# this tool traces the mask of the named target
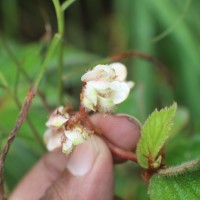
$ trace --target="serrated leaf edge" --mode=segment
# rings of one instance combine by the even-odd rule
[[[153,199],[152,195],[149,188],[150,188],[152,179],[158,177],[156,178],[163,177],[174,177],[186,174],[188,172],[193,172],[199,170],[200,170],[200,158],[197,158],[197,159],[182,163],[182,164],[176,166],[168,167],[169,168],[159,170],[158,172],[151,177],[148,187],[148,193],[150,197],[151,200]]]
[[[165,107],[160,110],[159,110],[156,108],[150,116],[149,114],[149,116],[145,122],[141,130],[141,137],[137,145],[136,152],[137,156],[138,154],[138,150],[141,145],[141,142],[144,136],[143,135],[143,131],[142,133],[143,127],[145,127],[148,122],[150,119],[151,118],[155,115],[162,111],[163,112],[170,109],[170,108],[175,107],[174,118],[177,108],[177,103],[175,102],[169,107],[165,106],[167,107]],[[170,133],[168,135],[160,146],[159,148],[159,152],[160,151],[166,142],[170,135]],[[170,127],[168,131],[169,132],[170,132],[172,127],[173,125],[173,123],[171,119],[168,124],[169,126],[170,124]],[[146,169],[149,167],[144,165],[142,165],[144,164],[140,162],[138,158],[138,164],[139,162],[140,166]],[[144,155],[142,156],[147,156],[145,155]],[[159,153],[158,151],[158,153],[157,156]],[[148,164],[148,159],[147,162]]]

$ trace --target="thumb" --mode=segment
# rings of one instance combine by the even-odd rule
[[[96,136],[93,137],[94,141],[91,139],[85,143],[78,146],[69,157],[67,163],[66,168],[56,181],[49,187],[44,196],[41,200],[55,200],[59,199],[63,200],[65,199],[74,200],[78,199],[97,200],[109,200],[113,199],[113,184],[113,162],[111,154],[108,148],[103,140]]]

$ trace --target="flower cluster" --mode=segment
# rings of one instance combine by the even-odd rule
[[[133,81],[127,82],[125,80],[127,75],[127,71],[125,66],[123,64],[119,63],[111,63],[113,64],[105,65],[98,65],[91,70],[84,74],[81,79],[84,84],[83,93],[82,91],[81,97],[82,105],[89,111],[98,111],[103,112],[103,113],[112,111],[115,106],[120,103],[122,102],[128,97],[130,90],[134,85]]]
[[[44,139],[48,150],[51,151],[61,147],[64,154],[68,154],[72,151],[74,147],[86,141],[93,132],[84,127],[82,124],[86,124],[84,117],[88,111],[98,111],[103,113],[112,111],[115,107],[117,105],[122,102],[128,97],[130,90],[134,85],[133,81],[127,82],[125,81],[127,74],[126,68],[123,64],[119,63],[113,63],[108,65],[98,65],[91,70],[84,74],[81,79],[83,83],[83,87],[81,95],[81,108],[85,108],[76,113],[82,113],[84,115],[79,115],[79,120],[74,120],[78,115],[74,114],[72,117],[63,106],[58,108],[50,115],[49,119],[46,124],[48,128],[44,135]]]
[[[63,106],[61,106],[55,110],[50,116],[48,121],[47,121],[46,125],[48,128],[45,133],[44,135],[44,139],[48,150],[51,151],[61,147],[63,152],[63,153],[68,154],[72,151],[75,146],[82,143],[86,141],[91,133],[91,132],[79,124],[75,124],[72,128],[68,128],[67,123],[70,119],[70,115],[68,114]]]

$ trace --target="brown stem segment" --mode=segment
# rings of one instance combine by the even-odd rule
[[[0,37],[0,39],[4,48],[6,51],[11,60],[15,63],[15,65],[17,68],[22,74],[31,85],[32,83],[33,82],[31,78],[21,64],[14,53],[13,52],[3,37]],[[46,111],[50,111],[51,109],[51,108],[47,101],[46,100],[46,99],[43,93],[39,90],[37,90],[37,93],[41,100],[41,101],[46,109],[48,110]]]
[[[141,52],[132,50],[130,51],[124,52],[117,54],[114,55],[107,58],[108,61],[110,62],[114,62],[118,61],[132,57],[135,58],[139,58],[147,61],[152,63],[159,69],[161,73],[165,75],[166,78],[169,83],[173,83],[173,81],[171,77],[171,75],[169,71],[166,66],[162,63],[156,58],[150,55],[143,52]]]
[[[29,110],[33,99],[36,93],[36,89],[33,87],[31,87],[28,92],[27,94],[21,110],[19,114],[14,127],[10,133],[6,144],[4,147],[2,152],[0,156],[0,200],[6,200],[7,198],[5,194],[4,185],[4,177],[3,179],[4,173],[4,163],[5,159],[14,140],[16,136],[18,131],[22,125],[27,116]]]

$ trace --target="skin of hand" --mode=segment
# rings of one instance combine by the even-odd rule
[[[113,200],[114,196],[114,187],[113,166],[114,166],[112,154],[105,142],[101,137],[95,135],[86,142],[76,147],[72,153],[68,156],[64,155],[59,151],[47,153],[44,157],[42,157],[30,171],[21,181],[10,196],[9,200],[67,200],[75,200],[79,199],[86,200]],[[106,117],[101,114],[96,114],[91,116],[91,120],[96,127],[101,130],[105,138],[117,146],[127,150],[135,150],[140,134],[140,124],[134,119],[127,115],[106,115]]]

